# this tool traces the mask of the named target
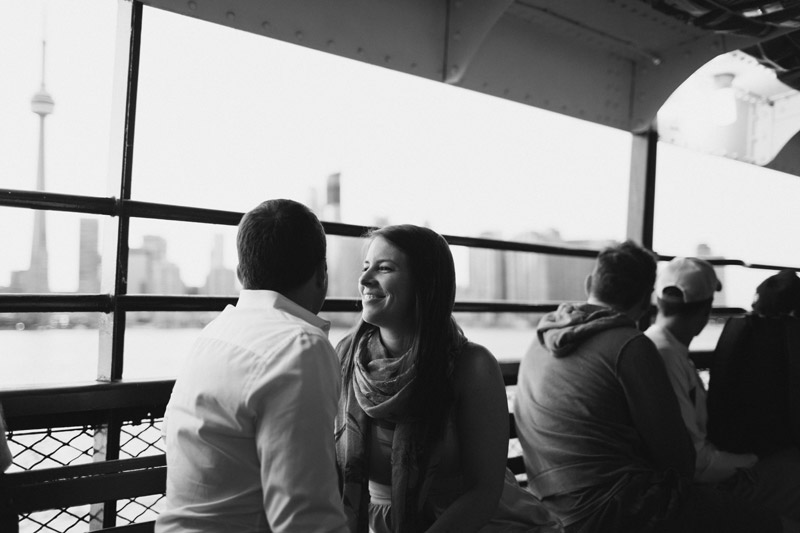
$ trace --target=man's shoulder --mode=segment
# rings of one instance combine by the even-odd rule
[[[585,340],[586,346],[606,346],[612,350],[622,350],[627,349],[631,350],[648,349],[647,346],[652,347],[652,342],[646,337],[642,331],[633,326],[624,325],[613,328],[603,330],[590,337]]]
[[[255,352],[269,352],[282,349],[289,346],[305,346],[310,349],[317,345],[332,349],[326,332],[314,325],[300,318],[287,313],[271,310],[272,311],[242,312],[233,312],[225,314],[219,316],[207,326],[201,335],[201,339],[217,339],[232,345],[237,345]]]

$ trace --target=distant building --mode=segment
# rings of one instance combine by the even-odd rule
[[[30,265],[27,273],[19,275],[15,281],[19,284],[24,292],[35,293],[44,293],[49,292],[49,264],[46,234],[46,211],[40,209],[34,212],[33,238],[32,243]],[[40,90],[33,97],[31,101],[31,109],[39,118],[39,134],[36,187],[38,191],[45,191],[45,118],[54,111],[54,101],[45,88],[45,42],[42,46],[42,77]]]
[[[362,239],[355,237],[333,236],[329,235],[327,239],[328,285],[328,298],[355,298],[358,294],[358,281],[363,261],[363,243]],[[326,192],[325,203],[322,210],[322,220],[328,222],[341,222],[341,176],[338,172],[327,177],[326,184]]]
[[[469,254],[469,268],[470,276],[469,285],[465,292],[468,298],[533,303],[573,301],[582,301],[586,299],[585,288],[585,278],[593,269],[594,259],[577,257],[525,252],[505,252],[470,248]],[[529,242],[584,249],[598,249],[608,245],[611,241],[564,241],[556,230],[545,233],[528,232],[514,236],[513,241]],[[494,237],[490,233],[484,237]]]
[[[29,270],[23,270],[19,271],[12,271],[10,281],[9,292],[14,293],[21,293],[28,292],[28,288],[30,284],[28,280],[30,276]]]
[[[100,290],[100,274],[101,258],[98,251],[99,237],[99,221],[96,219],[80,219],[80,226],[79,253],[79,274],[78,293],[98,293]]]
[[[469,283],[463,290],[463,298],[471,300],[504,300],[508,299],[506,278],[507,274],[507,253],[499,250],[476,248],[468,248],[468,261]],[[490,233],[479,235],[484,238],[498,238],[498,234]]]
[[[592,271],[595,262],[594,258],[585,258],[559,255],[515,252],[508,268],[508,292],[511,299],[518,301],[558,302],[569,301],[582,301],[586,300],[585,279]],[[517,236],[514,240],[583,249],[599,249],[608,245],[611,241],[565,241],[556,230],[545,233],[530,232]]]
[[[227,296],[238,294],[236,274],[232,269],[225,267],[224,262],[224,235],[218,233],[214,238],[211,254],[210,268],[204,289],[204,293],[208,295]]]
[[[143,238],[143,246],[139,248],[131,248],[129,252],[128,279],[128,294],[163,294],[178,295],[185,294],[186,288],[180,277],[179,268],[166,260],[166,240],[159,236],[148,235]]]

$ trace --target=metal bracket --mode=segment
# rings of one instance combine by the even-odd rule
[[[446,35],[445,60],[443,82],[450,84],[457,84],[463,77],[472,59],[489,32],[503,14],[513,2],[513,0],[448,0]]]

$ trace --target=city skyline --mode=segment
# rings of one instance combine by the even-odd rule
[[[167,13],[145,6],[132,199],[244,212],[268,197],[288,197],[306,202],[310,185],[337,171],[348,180],[341,199],[342,222],[365,225],[377,220],[426,224],[443,234],[474,236],[493,231],[506,240],[530,230],[545,233],[552,227],[570,242],[625,238],[631,134],[505,101]],[[30,101],[41,81],[42,12],[47,8],[47,86],[59,101],[58,111],[47,119],[47,190],[52,192],[103,197],[117,197],[116,176],[109,177],[109,126],[112,107],[116,3],[97,0],[78,0],[80,4],[12,1],[0,25],[0,47],[16,53],[0,55],[0,70],[16,82],[0,85],[0,144],[5,150],[0,166],[3,188],[34,190],[36,175],[38,118],[30,112]],[[796,254],[762,229],[794,224],[799,216],[791,203],[799,186],[797,178],[660,144],[654,246],[660,254],[693,254],[696,242],[706,242],[723,257],[778,264],[797,263]],[[163,235],[187,285],[201,286],[209,269],[205,251],[214,239],[207,226],[135,218],[131,224],[131,246],[138,247],[145,235]],[[51,291],[75,292],[79,278],[80,214],[47,212]],[[29,209],[1,208],[2,223],[13,230],[0,234],[0,286],[10,285],[10,272],[29,268],[34,217]],[[740,291],[750,293],[764,272],[748,273]],[[229,240],[236,229],[224,227],[223,233]],[[227,247],[228,262],[236,254]]]

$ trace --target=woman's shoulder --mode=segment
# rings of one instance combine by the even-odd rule
[[[457,360],[471,359],[476,360],[491,359],[492,361],[496,361],[496,359],[492,353],[483,345],[468,340],[465,341],[460,350],[459,355],[456,359]]]
[[[470,341],[467,341],[462,347],[458,355],[455,359],[453,376],[456,384],[471,382],[476,379],[481,380],[487,376],[500,372],[499,364],[495,356],[484,346]]]

